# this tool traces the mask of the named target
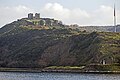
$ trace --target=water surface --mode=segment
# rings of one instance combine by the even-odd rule
[[[87,74],[73,73],[32,73],[18,72],[0,72],[0,80],[120,80],[120,74]]]

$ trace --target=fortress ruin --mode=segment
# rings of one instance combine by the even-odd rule
[[[40,19],[40,13],[35,13],[35,16],[33,16],[33,13],[29,13],[28,15],[28,19],[31,19],[29,20],[34,19]]]

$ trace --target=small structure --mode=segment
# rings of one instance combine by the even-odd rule
[[[108,57],[104,57],[100,59],[100,64],[104,65],[107,64],[112,64],[113,62],[114,61],[112,56],[106,56]]]
[[[40,13],[35,13],[35,19],[40,19]]]
[[[33,19],[33,13],[29,13],[28,15],[28,19]]]
[[[104,66],[106,63],[106,62],[103,58],[102,63]]]

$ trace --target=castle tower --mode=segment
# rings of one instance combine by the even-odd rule
[[[28,15],[28,19],[33,19],[33,13],[29,13]]]
[[[35,19],[40,19],[40,13],[35,13]]]

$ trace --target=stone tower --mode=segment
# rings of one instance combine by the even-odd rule
[[[28,19],[33,19],[33,13],[29,13],[28,15]]]
[[[40,19],[40,13],[35,13],[35,19]]]

